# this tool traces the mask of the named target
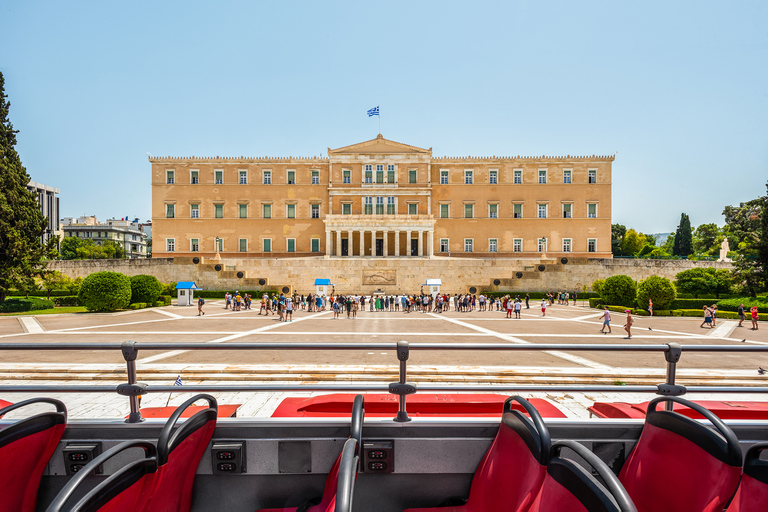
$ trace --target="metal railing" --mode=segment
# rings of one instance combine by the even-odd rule
[[[487,343],[426,343],[410,344],[406,341],[400,341],[393,347],[393,343],[237,343],[224,345],[196,342],[139,342],[127,341],[121,344],[109,343],[12,343],[0,344],[0,351],[77,351],[90,350],[105,351],[120,350],[127,365],[127,383],[116,385],[0,385],[0,392],[28,392],[32,393],[61,392],[117,393],[129,397],[130,413],[125,422],[134,423],[143,421],[139,406],[140,396],[150,393],[207,392],[269,392],[284,391],[387,392],[399,397],[399,410],[394,421],[405,422],[410,421],[407,412],[407,395],[421,391],[436,392],[480,391],[507,392],[622,392],[654,393],[666,396],[678,396],[693,392],[710,393],[720,392],[735,393],[768,393],[768,386],[683,386],[676,383],[676,369],[683,352],[712,353],[768,353],[768,345],[683,345],[675,343],[640,345],[636,344],[536,344],[514,345]],[[390,350],[396,348],[399,365],[399,381],[388,385],[378,384],[296,384],[184,385],[183,390],[173,385],[150,385],[138,381],[137,359],[140,350],[244,350],[248,351],[283,350]],[[411,350],[488,351],[546,351],[663,352],[666,363],[666,382],[656,385],[561,385],[472,384],[468,385],[442,384],[419,384],[407,382],[407,363]],[[666,408],[671,411],[672,403],[667,401]]]

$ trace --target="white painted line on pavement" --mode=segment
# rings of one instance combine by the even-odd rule
[[[163,309],[155,308],[154,308],[150,310],[153,311],[157,313],[165,315],[172,318],[187,318],[187,317],[173,313],[170,312]]]
[[[36,334],[43,333],[47,331],[34,316],[20,316],[17,317],[20,324],[25,333]]]
[[[720,325],[715,328],[715,329],[710,331],[706,336],[713,337],[718,337],[720,338],[729,337],[735,329],[739,322],[733,321],[721,321]]]

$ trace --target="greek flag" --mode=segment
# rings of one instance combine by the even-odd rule
[[[367,111],[367,113],[369,117],[374,116],[379,116],[379,106],[377,106]]]
[[[174,382],[174,386],[181,386],[183,385],[182,382],[180,375],[178,375],[176,381]]]

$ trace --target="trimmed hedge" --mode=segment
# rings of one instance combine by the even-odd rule
[[[637,294],[637,284],[632,278],[626,275],[619,274],[607,278],[601,288],[601,296],[608,304],[615,305],[626,306],[630,308],[634,307]]]
[[[639,309],[643,309],[648,308],[649,300],[653,300],[654,306],[660,309],[667,309],[676,298],[676,290],[674,284],[668,279],[656,275],[652,275],[638,283],[637,289],[636,304]]]
[[[121,273],[105,271],[91,274],[83,280],[78,296],[79,301],[90,311],[113,311],[126,308],[129,305],[131,297],[131,282],[129,278]]]
[[[138,303],[133,303],[129,305],[129,308],[133,310],[143,309],[147,307],[147,303],[137,302]]]
[[[194,292],[194,298],[215,299],[224,299],[225,293],[228,291],[234,295],[235,289],[229,290],[203,290]],[[244,294],[249,294],[254,299],[258,297],[260,299],[265,292],[271,296],[273,294],[279,296],[279,292],[276,290],[239,290],[241,295]]]
[[[740,304],[744,304],[745,308],[745,314],[749,314],[750,307],[758,306],[758,311],[766,312],[768,309],[768,299],[753,299],[750,297],[741,297],[739,298],[725,299],[717,302],[718,310],[737,312]]]
[[[156,301],[154,304],[155,307],[161,307],[165,306],[165,303],[162,301]]]
[[[705,306],[710,306],[718,302],[718,299],[709,297],[711,298],[687,299],[678,299],[674,301],[671,305],[670,309],[697,309],[701,310]]]
[[[47,291],[43,290],[36,290],[28,292],[29,297],[46,297],[49,295]],[[67,290],[55,290],[50,292],[50,297],[63,296],[67,296],[72,294]],[[11,289],[8,292],[9,295],[28,295],[27,292]]]
[[[48,300],[35,297],[31,297],[29,298],[14,298],[6,299],[4,302],[0,303],[0,313],[10,313],[32,311],[46,310],[54,308],[54,302]]]
[[[70,296],[65,296],[53,297],[52,300],[56,306],[81,306],[77,296],[73,295],[68,295]]]
[[[158,297],[158,300],[164,302],[164,305],[171,305],[172,301],[172,297],[169,295],[160,295],[162,296]]]
[[[135,302],[154,303],[161,294],[163,290],[163,286],[156,277],[149,275],[135,275],[130,278],[131,294],[131,303]]]

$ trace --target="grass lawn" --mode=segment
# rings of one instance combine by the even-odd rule
[[[51,314],[74,313],[84,313],[88,311],[84,306],[68,306],[66,307],[56,307],[52,309],[33,311],[22,312],[14,313],[0,313],[0,316],[4,316],[41,315]]]

